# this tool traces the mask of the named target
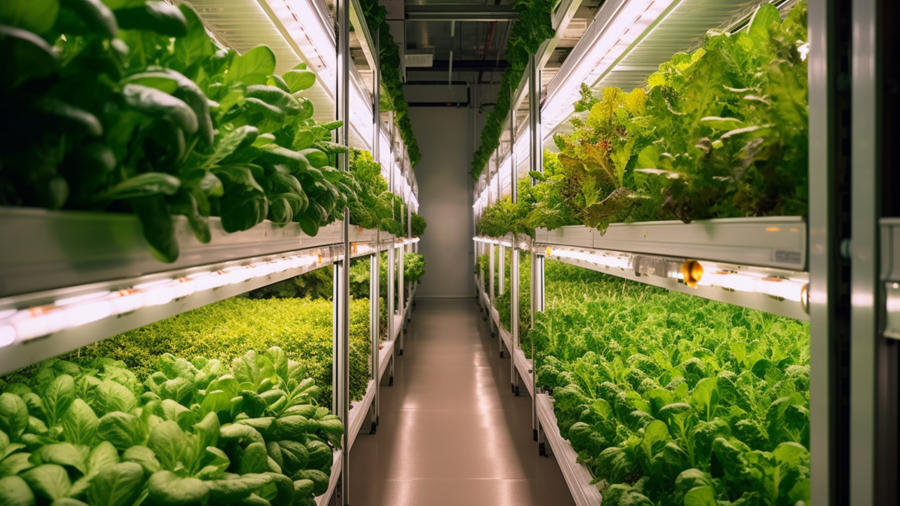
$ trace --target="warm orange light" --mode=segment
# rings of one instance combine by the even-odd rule
[[[686,260],[681,267],[681,271],[685,284],[690,287],[696,287],[703,275],[703,267],[697,260]]]
[[[781,231],[781,228],[779,227],[766,227],[765,231],[766,230],[768,232],[777,232]]]

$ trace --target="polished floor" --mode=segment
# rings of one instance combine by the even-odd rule
[[[418,302],[405,341],[404,354],[395,359],[394,385],[382,387],[380,423],[376,436],[362,432],[353,447],[351,458],[350,504],[364,506],[520,506],[539,505],[566,506],[574,503],[553,457],[539,457],[537,443],[532,441],[531,402],[527,394],[517,397],[510,393],[510,359],[499,358],[497,338],[491,338],[474,299],[468,300],[423,300]]]

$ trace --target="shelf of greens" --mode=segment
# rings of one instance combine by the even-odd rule
[[[5,352],[3,371],[65,352],[105,337],[296,275],[340,258],[340,224],[328,225],[340,218],[345,204],[351,208],[351,222],[404,236],[405,205],[387,192],[379,168],[363,168],[365,155],[354,151],[352,172],[344,173],[331,167],[337,154],[347,150],[327,140],[340,123],[318,124],[312,119],[313,105],[303,94],[317,79],[301,65],[278,76],[273,51],[261,45],[239,56],[233,50],[217,50],[192,8],[155,2],[110,11],[103,3],[92,12],[62,4],[56,22],[27,16],[2,21],[18,24],[4,36],[4,42],[37,59],[14,58],[5,86],[18,115],[5,116],[5,122],[25,115],[42,128],[20,129],[18,138],[0,146],[4,167],[0,202],[24,208],[2,207],[4,232],[21,239],[20,246],[3,252],[4,275],[0,345],[30,343]],[[373,241],[373,233],[350,232],[356,241]],[[355,242],[350,255],[370,252]],[[25,15],[37,4],[21,5]],[[39,162],[40,170],[23,170]]]
[[[559,153],[544,152],[544,172],[518,179],[518,203],[506,196],[482,210],[477,234],[500,238],[510,233],[534,236],[538,243],[554,246],[547,254],[583,266],[682,291],[695,290],[698,295],[806,320],[806,228],[804,219],[808,182],[806,42],[806,2],[796,2],[782,22],[778,8],[767,4],[754,11],[744,31],[711,33],[694,52],[677,54],[629,94],[611,86],[603,89],[599,97],[586,85],[574,110],[587,113],[572,119],[573,131],[553,136]]]
[[[553,133],[555,153],[544,153],[544,174],[530,174],[540,182],[535,190],[519,182],[519,200],[531,206],[520,214],[506,197],[483,211],[486,216],[493,207],[498,218],[507,214],[506,226],[524,229],[553,228],[581,224],[604,233],[612,223],[676,220],[688,223],[698,220],[782,216],[803,216],[807,212],[808,166],[806,2],[795,2],[782,22],[778,8],[766,3],[753,13],[745,29],[735,33],[715,32],[704,38],[701,46],[689,53],[678,53],[642,83],[635,82],[630,92],[609,85],[598,91],[583,83],[569,131]],[[680,31],[674,12],[694,17],[684,0],[652,32]],[[714,14],[727,20],[746,10],[747,5],[731,3],[729,10],[719,7]],[[627,10],[643,2],[622,2]],[[487,204],[481,194],[479,212]],[[572,110],[560,105],[555,110]],[[504,171],[499,177],[512,177]]]
[[[691,504],[700,498],[738,503],[775,504],[809,499],[809,325],[799,321],[626,281],[548,260],[546,311],[535,315],[535,328],[530,334],[538,361],[538,387],[551,391],[562,436],[569,440],[603,489],[604,503],[623,504],[640,499],[663,504]]]
[[[554,449],[576,501],[582,500],[589,480],[605,504],[710,505],[809,503],[809,346],[806,225],[808,183],[807,64],[806,1],[760,2],[607,0],[593,24],[549,87],[541,116],[546,137],[542,172],[517,179],[518,203],[496,193],[515,177],[507,160],[476,196],[477,248],[511,245],[518,236],[534,238],[534,253],[546,257],[544,311],[535,314],[532,330],[520,314],[521,368],[534,359],[542,424],[553,426],[575,451]],[[476,274],[486,309],[493,310],[487,290],[499,284],[496,252],[493,273],[487,254],[477,257]],[[509,328],[510,297],[494,296],[500,328]],[[689,53],[662,56],[681,41],[686,49],[703,36]],[[891,266],[881,269],[886,291],[895,288]],[[530,305],[530,293],[520,293],[519,307]],[[556,434],[547,430],[552,448]]]
[[[98,504],[235,504],[246,500],[254,504],[314,504],[313,498],[327,491],[334,451],[339,448],[344,428],[338,419],[317,402],[321,391],[281,349],[273,347],[263,353],[249,352],[228,363],[197,356],[190,361],[167,354],[159,356],[146,373],[137,373],[119,360],[98,358],[78,364],[63,360],[47,361],[23,374],[0,383],[0,445],[2,449],[0,488],[0,503],[22,505],[61,503],[75,505]]]

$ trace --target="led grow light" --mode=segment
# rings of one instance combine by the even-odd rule
[[[282,272],[305,269],[322,263],[322,255],[316,250],[299,253],[295,253],[247,264],[193,273],[189,276],[139,283],[130,288],[112,291],[100,291],[59,300],[53,303],[20,310],[10,309],[0,312],[0,348],[101,320],[108,317],[126,314],[144,308],[163,305],[196,293],[213,290]]]
[[[603,250],[588,250],[551,246],[546,248],[546,255],[551,258],[574,261],[586,264],[632,272],[641,276],[647,275],[676,280],[689,286],[696,287],[719,288],[733,292],[756,293],[782,300],[801,302],[805,307],[808,290],[808,280],[786,271],[771,270],[765,271],[753,268],[703,261],[697,261]],[[690,272],[693,279],[685,280],[685,272]],[[638,268],[647,265],[660,268]],[[690,268],[685,268],[689,264],[695,264]],[[680,268],[665,268],[676,266]]]
[[[556,127],[572,113],[572,104],[579,100],[580,87],[582,83],[588,83],[593,87],[596,83],[630,47],[649,33],[649,29],[676,0],[625,0],[617,5],[610,2],[604,6],[593,23],[602,23],[595,28],[592,24],[585,36],[599,32],[591,46],[581,58],[573,59],[574,68],[566,68],[565,63],[558,74],[563,80],[555,89],[551,90],[542,111],[542,122],[545,135],[542,140],[545,145]],[[604,13],[604,9],[612,9],[611,14],[604,22],[601,17]]]

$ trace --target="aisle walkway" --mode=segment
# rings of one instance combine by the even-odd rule
[[[566,506],[573,503],[555,460],[538,456],[537,444],[532,441],[531,404],[526,394],[516,398],[510,392],[509,359],[499,359],[497,338],[489,338],[487,323],[482,321],[475,300],[419,301],[406,340],[404,356],[397,356],[394,385],[382,387],[381,422],[377,435],[359,434],[352,452],[350,504],[357,506],[517,506],[541,505]]]

